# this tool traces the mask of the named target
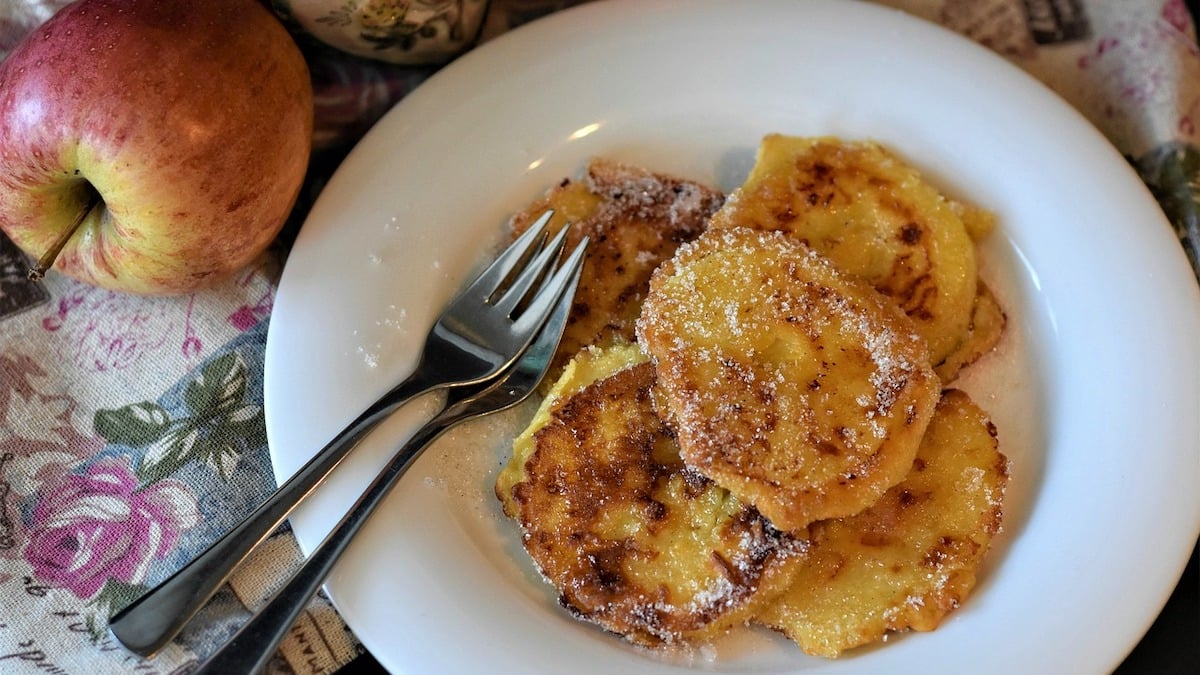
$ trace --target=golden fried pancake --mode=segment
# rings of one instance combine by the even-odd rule
[[[986,237],[995,227],[995,215],[987,210],[962,201],[947,199],[948,204],[960,218],[969,236],[977,242]]]
[[[725,198],[722,193],[700,184],[597,158],[588,165],[586,177],[582,181],[565,180],[548,194],[514,217],[511,229],[516,237],[549,207],[556,211],[549,227],[553,233],[569,222],[572,228],[566,244],[569,249],[585,236],[591,237],[577,294],[549,379],[553,383],[561,367],[585,345],[609,345],[613,340],[634,341],[634,324],[653,269],[672,255],[679,244],[696,237]]]
[[[811,525],[813,544],[803,569],[788,591],[757,619],[783,632],[809,654],[834,658],[845,650],[879,640],[889,631],[934,630],[946,615],[961,604],[975,585],[977,569],[1001,523],[1003,495],[1007,480],[1007,460],[998,450],[995,427],[963,391],[947,390],[939,404],[908,477],[865,512],[840,520],[824,521]]]
[[[542,574],[559,590],[561,604],[578,616],[642,644],[704,641],[745,622],[787,587],[803,553],[804,542],[776,531],[761,515],[709,481],[684,467],[670,434],[657,417],[649,399],[655,371],[637,346],[626,345],[580,355],[587,363],[568,366],[563,376],[571,381],[555,389],[560,396],[548,399],[519,444],[496,489],[524,529],[523,543]]]
[[[973,308],[971,322],[963,340],[935,369],[943,383],[951,383],[962,370],[976,361],[998,344],[1007,323],[1007,318],[1001,306],[986,284],[980,282],[977,286],[977,297]]]
[[[833,138],[805,138],[771,134],[762,139],[755,164],[746,182],[732,194],[710,223],[713,228],[742,227],[782,231],[798,239],[834,261],[843,272],[865,280],[896,301],[913,320],[928,343],[933,364],[940,363],[965,339],[976,294],[977,272],[973,234],[981,236],[992,226],[987,212],[950,201],[922,179],[917,171],[872,142],[846,142]]]
[[[645,362],[648,357],[639,349],[630,347],[629,343],[619,343],[605,350],[592,346],[586,347],[567,363],[558,379],[549,388],[540,405],[528,425],[513,441],[513,453],[509,461],[498,475],[495,490],[506,515],[511,518],[518,517],[517,506],[511,495],[513,486],[526,479],[525,466],[535,449],[534,434],[550,422],[551,414],[561,403],[591,384],[616,372]]]
[[[781,530],[796,531],[816,520],[850,515],[865,509],[906,476],[939,396],[940,384],[930,364],[927,347],[910,320],[894,303],[866,283],[839,273],[829,260],[780,232],[733,228],[710,230],[684,247],[654,274],[638,325],[639,341],[654,360],[658,379],[660,412],[675,432],[685,463],[761,511]]]

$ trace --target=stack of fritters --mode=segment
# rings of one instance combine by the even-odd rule
[[[756,616],[756,621],[780,630],[809,654],[834,658],[844,650],[877,641],[890,631],[933,631],[947,614],[960,605],[975,585],[977,569],[1001,523],[1003,494],[1007,479],[1007,461],[998,448],[996,428],[962,390],[947,390],[939,403],[908,475],[866,511],[850,517],[813,523],[810,527],[810,550],[787,592]]]
[[[524,527],[524,544],[545,577],[560,591],[560,603],[575,614],[642,644],[706,640],[751,619],[784,591],[799,568],[790,563],[804,552],[806,541],[778,532],[766,519],[703,476],[685,467],[670,432],[657,416],[650,399],[655,377],[653,365],[636,345],[623,345],[601,350],[588,348],[572,361],[545,400],[532,425],[514,441],[514,458],[498,479],[497,490],[506,511]]]
[[[566,181],[513,220],[518,231],[547,206],[593,240],[580,293],[558,359],[564,368],[527,429],[514,441],[514,454],[495,485],[506,514],[520,522],[530,555],[571,612],[641,644],[703,641],[742,623],[756,622],[781,630],[809,653],[828,657],[902,629],[931,630],[970,593],[979,563],[999,525],[1007,465],[987,416],[962,393],[941,386],[996,343],[1004,327],[1004,313],[977,277],[974,241],[992,227],[987,213],[943,197],[913,170],[874,144],[768,135],[748,181],[723,203],[721,194],[698,184],[604,161],[592,162],[585,181]]]
[[[815,520],[858,514],[907,474],[937,401],[940,384],[931,367],[925,344],[903,313],[867,284],[839,273],[828,260],[783,234],[740,228],[709,230],[656,272],[638,324],[639,343],[655,361],[662,414],[676,434],[686,463],[753,505],[781,529],[797,532]]]

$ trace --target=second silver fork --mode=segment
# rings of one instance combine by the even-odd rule
[[[342,519],[268,602],[251,617],[226,644],[197,669],[194,675],[222,675],[226,673],[256,673],[262,670],[357,533],[412,464],[438,437],[458,424],[513,407],[530,397],[548,371],[568,318],[578,277],[578,271],[539,336],[512,368],[491,385],[473,389],[456,388],[448,394],[447,407],[418,430],[397,451]]]
[[[501,375],[532,342],[572,279],[583,255],[583,246],[577,247],[563,264],[553,270],[564,249],[566,226],[547,243],[544,233],[552,213],[547,212],[451,301],[430,330],[415,371],[357,417],[242,522],[173,575],[110,618],[109,631],[127,650],[149,657],[166,645],[213,595],[248,554],[285,520],[292,510],[325,479],[357,443],[390,414],[417,396],[441,389],[480,385]]]

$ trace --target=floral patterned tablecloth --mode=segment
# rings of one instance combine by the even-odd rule
[[[310,175],[291,222],[270,252],[227,284],[185,298],[143,298],[96,289],[51,273],[43,285],[24,280],[25,257],[0,235],[0,673],[166,673],[186,671],[231,633],[301,556],[290,530],[280,531],[205,609],[200,620],[154,660],[144,661],[128,654],[106,634],[106,617],[173,571],[239,520],[275,488],[264,428],[262,380],[264,348],[279,271],[306,210],[347,150],[379,116],[436,70],[434,66],[394,66],[347,56],[318,43],[290,23],[309,60],[316,92],[315,150]],[[947,26],[986,45],[1050,85],[1086,115],[1131,161],[1164,207],[1200,277],[1200,148],[1200,58],[1191,15],[1183,0],[877,0]],[[317,597],[291,632],[270,668],[276,672],[321,673],[336,671],[363,651],[326,599]],[[0,59],[19,39],[68,0],[8,0],[0,4]],[[492,0],[479,42],[580,0]],[[405,0],[352,0],[345,5],[386,5],[403,15]]]

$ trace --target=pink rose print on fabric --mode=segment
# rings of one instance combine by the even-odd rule
[[[198,509],[195,497],[182,482],[166,479],[138,489],[138,482],[126,459],[103,461],[89,468],[85,475],[65,475],[58,484],[45,490],[33,510],[29,541],[25,551],[25,559],[32,567],[36,578],[70,591],[80,598],[91,598],[101,590],[109,579],[131,584],[143,582],[153,560],[162,558],[170,551],[181,533],[198,523]]]
[[[104,447],[104,440],[77,430],[74,422],[76,401],[68,395],[41,392],[36,385],[44,380],[47,374],[34,359],[26,355],[13,352],[0,354],[0,558],[21,558],[21,546],[28,539],[24,521],[18,515],[19,505],[39,492],[43,485],[57,483],[62,476],[84,459],[94,455]]]

